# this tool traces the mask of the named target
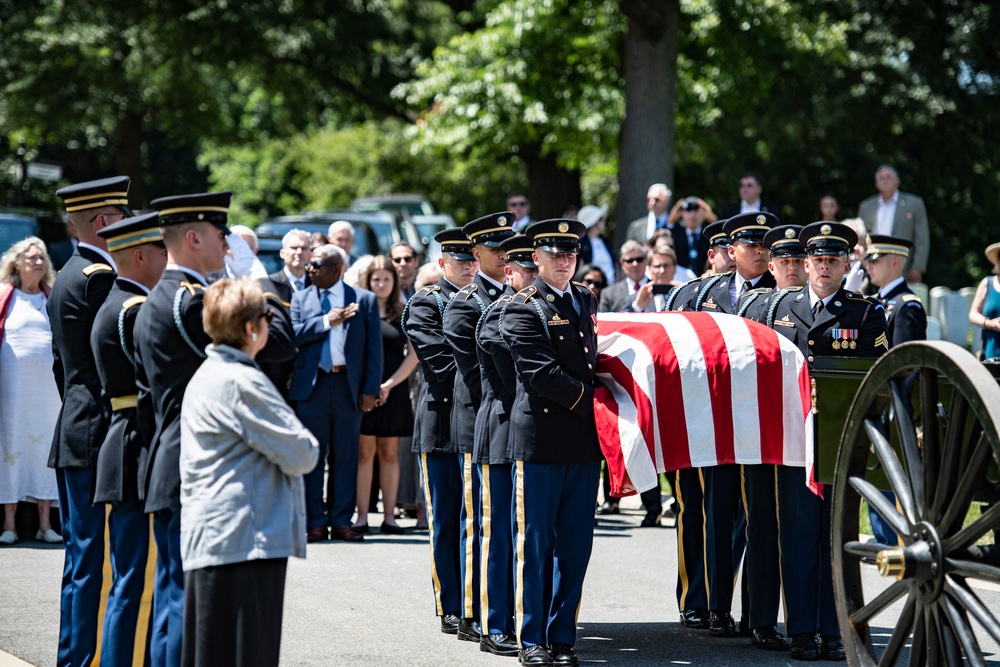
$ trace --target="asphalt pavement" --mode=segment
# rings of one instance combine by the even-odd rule
[[[403,536],[381,536],[377,531],[381,516],[369,516],[374,530],[360,545],[332,542],[309,546],[306,560],[290,559],[286,588],[281,663],[288,666],[369,665],[441,666],[446,665],[516,665],[515,659],[482,654],[477,645],[441,633],[433,609],[427,532],[409,532]],[[668,665],[720,666],[801,665],[785,654],[754,649],[746,638],[722,639],[680,626],[676,602],[676,534],[670,519],[659,528],[641,528],[637,499],[626,499],[624,513],[600,520],[580,612],[577,651],[582,663],[602,663],[633,667]],[[0,550],[0,666],[28,664],[49,666],[55,663],[58,628],[59,587],[64,553],[60,547],[24,542]],[[988,607],[1000,610],[1000,589],[979,591]],[[988,664],[1000,665],[1000,648],[984,641]],[[899,609],[878,618],[887,639]],[[865,578],[874,586],[881,584],[877,575],[870,566]],[[740,619],[739,594],[735,595],[733,615]]]

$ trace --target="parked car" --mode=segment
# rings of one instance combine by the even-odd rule
[[[36,218],[29,215],[1,212],[0,217],[0,254],[5,252],[18,241],[30,236],[39,236],[39,226]]]
[[[383,211],[390,213],[394,219],[397,230],[397,240],[406,240],[420,254],[425,255],[427,251],[427,243],[422,240],[423,236],[417,227],[415,222],[416,218],[436,215],[435,209],[426,197],[420,194],[404,193],[396,193],[380,196],[359,197],[353,200],[351,204],[351,210],[360,212]]]
[[[440,244],[434,240],[434,236],[441,230],[455,226],[455,222],[452,216],[447,214],[436,214],[432,215],[414,215],[410,221],[416,231],[421,246],[424,250],[424,262],[433,261],[441,257]]]
[[[256,230],[259,248],[258,257],[270,274],[283,268],[283,261],[280,257],[281,243],[285,234],[293,229],[300,229],[310,234],[318,232],[326,235],[332,222],[345,219],[355,227],[355,242],[351,253],[356,256],[385,253],[392,243],[384,244],[371,225],[386,224],[385,214],[370,214],[345,211],[336,211],[328,214],[312,213],[277,217],[269,219],[259,225]],[[387,224],[392,225],[391,216]]]
[[[363,223],[375,236],[376,242],[371,247],[376,249],[372,252],[364,253],[354,249],[353,254],[359,256],[363,254],[386,254],[393,244],[402,238],[400,234],[392,214],[386,211],[375,211],[363,212],[339,210],[331,211],[308,211],[301,214],[303,217],[327,220],[327,226],[334,221],[343,220],[350,222],[357,227],[357,223]],[[356,228],[356,239],[359,234]]]

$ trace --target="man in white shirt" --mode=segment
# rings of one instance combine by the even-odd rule
[[[644,245],[658,229],[664,228],[673,231],[674,225],[669,219],[669,214],[672,192],[664,183],[657,183],[650,186],[646,199],[648,212],[646,216],[636,219],[629,224],[627,238]]]
[[[279,253],[284,263],[284,267],[279,271],[269,275],[282,300],[289,303],[293,294],[311,285],[311,280],[306,270],[306,266],[310,259],[311,252],[308,233],[302,230],[294,229],[286,233],[282,240],[282,248]]]
[[[750,212],[769,212],[780,219],[779,208],[774,204],[763,202],[762,198],[763,186],[759,174],[748,172],[741,176],[739,184],[740,201],[728,205],[722,210],[721,218],[730,218],[737,215]]]
[[[920,282],[927,265],[930,247],[929,226],[924,201],[919,196],[899,191],[900,179],[897,171],[891,165],[883,164],[877,170],[875,176],[875,185],[879,194],[860,202],[858,215],[865,223],[870,233],[891,236],[904,239],[913,243],[913,248],[905,274],[908,283]]]

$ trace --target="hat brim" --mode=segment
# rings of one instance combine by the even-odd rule
[[[510,260],[511,262],[516,264],[524,268],[528,269],[537,270],[538,268],[536,263],[529,259],[527,260]]]
[[[985,251],[985,255],[990,262],[995,265],[1000,261],[1000,243],[994,243],[987,247]]]
[[[838,246],[834,247],[828,246],[816,246],[807,248],[807,256],[847,256],[849,252],[848,249]]]
[[[462,252],[448,252],[454,259],[461,261],[476,261],[475,257],[472,253]]]
[[[578,254],[580,249],[579,245],[558,245],[545,243],[537,246],[535,248],[551,253],[565,253]]]

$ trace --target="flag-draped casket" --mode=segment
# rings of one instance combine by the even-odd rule
[[[726,314],[669,312],[599,314],[598,375],[601,381],[594,398],[597,428],[610,473],[613,496],[656,487],[658,473],[686,468],[730,464],[779,464],[804,467],[803,481],[813,487],[813,438],[810,383],[807,364],[794,343],[766,326],[741,317]]]

